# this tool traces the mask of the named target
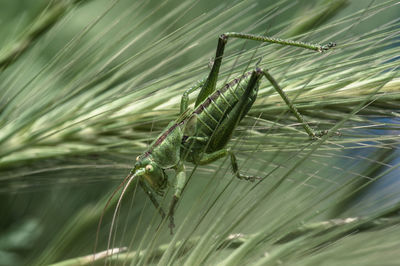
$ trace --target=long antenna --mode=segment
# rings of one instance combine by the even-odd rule
[[[110,248],[111,241],[113,229],[115,222],[117,213],[120,207],[122,199],[125,194],[126,191],[130,184],[134,179],[136,177],[142,175],[145,171],[145,169],[138,169],[134,174],[130,173],[125,179],[124,181],[125,183],[126,179],[129,179],[125,186],[124,187],[116,205],[113,216],[110,229],[109,234],[107,245],[107,252]]]
[[[96,253],[99,235],[102,222],[105,212],[108,208],[112,200],[118,191],[122,188],[125,183],[132,175],[132,173],[129,174],[129,175],[124,178],[124,179],[114,191],[107,201],[107,202],[102,211],[98,224],[96,234],[95,244],[93,254],[93,259]]]

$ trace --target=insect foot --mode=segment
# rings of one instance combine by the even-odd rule
[[[310,138],[313,140],[319,139],[321,137],[325,135],[328,135],[330,131],[328,130],[322,130],[317,132],[313,135],[310,135]],[[341,132],[337,131],[334,132],[330,135],[333,136],[340,136],[342,135]]]
[[[329,131],[327,130],[322,130],[317,132],[317,136],[315,137],[321,137],[328,134]]]
[[[328,44],[324,45],[323,45],[319,48],[319,52],[323,52],[329,50],[331,48],[335,47],[336,45],[336,43],[334,42],[329,42]]]
[[[236,177],[242,180],[253,182],[256,180],[261,180],[262,178],[256,176],[252,176],[244,175],[239,172],[239,170],[236,157],[233,152],[229,149],[227,149],[227,153],[230,155],[232,170]]]
[[[249,176],[241,174],[240,177],[241,175],[241,179],[243,179],[247,181],[254,182],[257,180],[262,180],[262,178],[257,176]]]

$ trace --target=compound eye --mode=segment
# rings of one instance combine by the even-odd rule
[[[153,167],[152,165],[148,164],[148,166],[147,164],[145,168],[146,172],[152,172],[154,168]]]
[[[136,161],[139,161],[140,160],[140,156],[137,156],[136,159]]]

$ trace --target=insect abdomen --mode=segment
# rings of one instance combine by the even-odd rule
[[[197,115],[197,127],[196,125],[197,136],[206,137],[211,137],[211,136],[224,117],[229,116],[229,112],[242,96],[247,86],[250,77],[252,72],[248,72],[241,77],[230,82],[220,89],[216,91],[211,95],[201,104],[197,107],[193,113],[193,115]],[[249,99],[249,101],[255,100],[257,92],[256,88],[250,97],[254,99]],[[243,117],[247,112],[244,112]]]

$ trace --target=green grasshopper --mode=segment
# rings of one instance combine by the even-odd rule
[[[198,165],[208,164],[226,156],[230,156],[233,171],[237,178],[245,180],[254,181],[257,177],[244,175],[239,172],[235,155],[226,145],[230,139],[234,130],[243,117],[247,114],[256,99],[258,90],[262,77],[266,77],[283,99],[312,140],[327,132],[315,133],[305,121],[273,77],[264,69],[257,68],[228,83],[220,89],[215,89],[226,43],[231,38],[245,39],[299,47],[322,52],[334,47],[336,43],[329,43],[325,45],[319,45],[248,34],[232,32],[228,32],[219,36],[214,63],[208,77],[184,92],[181,102],[179,119],[171,122],[166,128],[153,142],[145,152],[136,158],[136,163],[125,180],[126,184],[120,196],[114,214],[114,220],[122,198],[130,184],[136,178],[164,220],[169,217],[171,232],[174,226],[174,210],[186,182],[184,160]],[[165,172],[166,169],[174,169],[176,174],[173,196],[167,216],[156,199],[155,194],[163,196],[168,184],[168,177]],[[188,108],[189,94],[200,89],[193,111]]]

